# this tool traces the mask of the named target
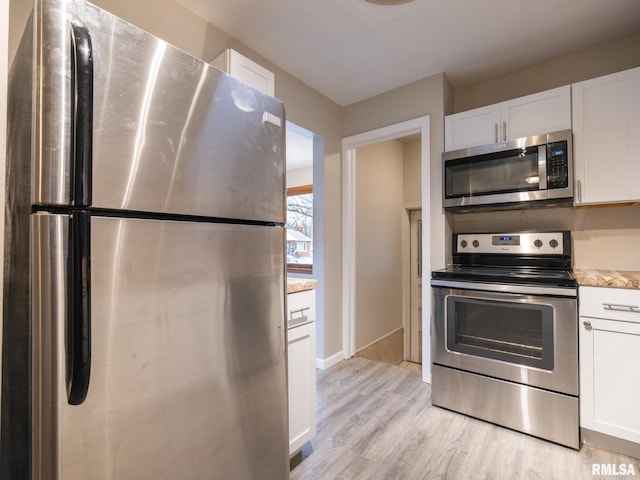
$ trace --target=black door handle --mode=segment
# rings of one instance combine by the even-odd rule
[[[72,138],[71,144],[73,163],[73,192],[72,201],[74,206],[91,206],[92,176],[93,87],[93,52],[90,34],[85,26],[74,22],[71,26],[71,88],[72,96],[71,100]]]
[[[77,211],[72,213],[70,220],[69,237],[70,249],[68,259],[68,270],[69,274],[68,283],[67,352],[67,385],[68,403],[72,405],[78,405],[84,402],[88,393],[91,367],[91,306],[90,302],[91,294],[90,219],[90,214],[85,211]]]

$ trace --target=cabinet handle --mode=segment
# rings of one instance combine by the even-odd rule
[[[636,313],[640,313],[640,306],[636,305],[615,304],[613,303],[602,303],[605,310],[621,311],[626,312]]]
[[[506,141],[506,136],[507,138],[506,131],[506,121],[503,121],[503,141]]]
[[[586,330],[592,330],[592,325],[590,321],[584,321],[583,324]]]
[[[310,307],[305,307],[295,310],[289,311],[290,317],[288,321],[288,328],[304,323],[308,322],[308,317],[306,311],[310,310]],[[294,319],[294,314],[298,314],[300,315]]]
[[[499,130],[498,123],[496,123],[494,124],[495,134],[495,142],[497,143],[499,140]]]
[[[577,195],[578,199],[577,201],[578,203],[582,203],[582,188],[581,181],[579,178],[576,183],[577,183]]]

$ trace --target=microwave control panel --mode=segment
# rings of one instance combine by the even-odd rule
[[[547,189],[567,188],[569,177],[568,170],[569,166],[568,155],[568,147],[566,141],[560,141],[547,144]]]

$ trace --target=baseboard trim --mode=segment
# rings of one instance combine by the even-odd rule
[[[325,359],[316,358],[316,368],[323,370],[325,370],[341,362],[344,358],[343,352],[339,352]]]
[[[583,443],[599,448],[619,453],[638,459],[640,459],[640,444],[599,432],[584,428],[580,429]]]

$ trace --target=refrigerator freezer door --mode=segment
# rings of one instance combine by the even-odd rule
[[[84,137],[92,139],[92,207],[277,222],[284,222],[284,110],[281,102],[254,89],[155,37],[88,3],[77,0],[43,0],[39,2],[42,17],[41,46],[36,52],[41,70],[37,76],[36,137],[42,140],[42,149],[36,154],[34,204],[71,204],[78,195],[78,163],[74,159],[83,149],[74,145]],[[93,93],[87,93],[81,68],[70,68],[75,62],[72,47],[73,30],[70,26],[86,28],[92,50]],[[71,98],[93,98],[90,106],[79,100],[74,111],[71,107]],[[90,122],[83,121],[88,109],[93,111]]]
[[[132,219],[91,216],[91,375],[88,394],[82,405],[69,405],[65,386],[64,293],[61,287],[66,267],[62,252],[51,239],[66,242],[69,216],[35,214],[33,256],[40,259],[35,289],[38,339],[52,339],[53,349],[38,350],[37,391],[43,399],[41,413],[34,418],[41,436],[33,458],[42,458],[41,477],[67,480],[172,479],[221,479],[288,478],[287,394],[285,364],[284,285],[283,228],[275,227]],[[46,451],[59,439],[57,450]],[[45,286],[52,279],[55,289]],[[50,290],[54,295],[39,295]]]

